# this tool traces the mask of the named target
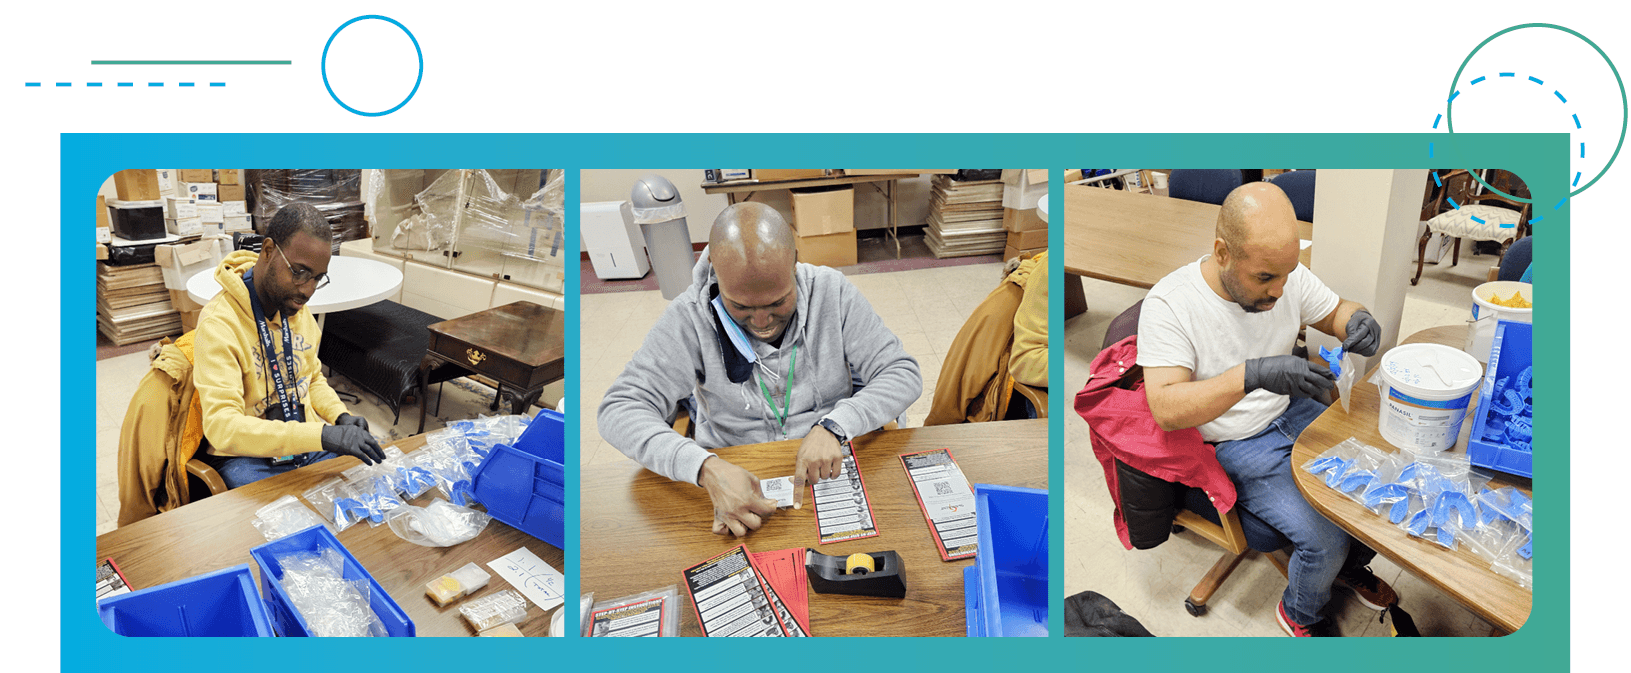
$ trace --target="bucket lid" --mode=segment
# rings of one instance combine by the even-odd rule
[[[1453,347],[1436,344],[1408,344],[1391,349],[1383,358],[1380,371],[1390,384],[1413,397],[1451,399],[1466,395],[1476,388],[1483,375],[1483,368],[1473,356]]]
[[[165,202],[161,199],[157,200],[131,201],[123,201],[111,199],[106,202],[108,206],[120,209],[129,209],[146,208],[163,207]]]

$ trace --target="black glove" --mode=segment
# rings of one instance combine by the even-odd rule
[[[1342,345],[1344,351],[1363,356],[1372,356],[1376,353],[1381,333],[1381,329],[1378,323],[1367,310],[1362,309],[1355,312],[1350,318],[1346,326],[1347,338]]]
[[[366,464],[374,464],[384,461],[383,452],[377,441],[367,431],[350,424],[326,426],[322,429],[321,442],[324,450],[340,455],[356,457]]]
[[[350,425],[358,427],[365,431],[369,431],[369,426],[365,418],[347,413],[342,413],[335,422],[335,425],[340,426]]]
[[[1306,359],[1289,354],[1248,360],[1245,364],[1245,391],[1249,393],[1258,389],[1264,389],[1277,394],[1312,398],[1333,387],[1336,378],[1331,374],[1327,365],[1314,363]]]

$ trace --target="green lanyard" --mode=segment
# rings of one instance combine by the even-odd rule
[[[785,422],[788,416],[796,362],[797,346],[795,345],[791,351],[789,367],[787,373],[787,391],[784,397],[784,403],[780,414],[776,416],[779,426],[785,431]],[[773,414],[776,413],[775,405],[767,387],[755,372],[755,378]]]

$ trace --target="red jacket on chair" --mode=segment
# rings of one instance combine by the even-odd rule
[[[1088,381],[1075,398],[1075,410],[1089,425],[1092,449],[1105,471],[1106,482],[1116,508],[1113,517],[1118,536],[1127,549],[1134,549],[1122,508],[1124,502],[1116,467],[1117,461],[1160,480],[1201,488],[1209,496],[1219,513],[1225,513],[1234,506],[1236,498],[1235,487],[1216,459],[1213,447],[1205,443],[1197,429],[1191,428],[1169,432],[1162,430],[1154,419],[1147,400],[1141,368],[1137,366],[1137,335],[1132,335],[1105,349],[1093,360]],[[1128,492],[1127,497],[1136,498],[1138,494]]]

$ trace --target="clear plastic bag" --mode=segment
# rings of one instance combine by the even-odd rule
[[[1496,560],[1492,564],[1492,569],[1497,573],[1510,578],[1517,582],[1523,588],[1533,590],[1532,560],[1531,556],[1532,536],[1523,530],[1523,534],[1515,534],[1508,539]]]
[[[394,463],[388,463],[393,471],[392,477],[393,483],[406,500],[416,499],[428,492],[436,486],[436,478],[428,467],[429,453],[417,452],[403,457]]]
[[[678,636],[679,610],[675,609],[678,604],[678,586],[671,585],[666,587],[621,598],[595,603],[586,621],[588,637],[619,637],[623,636],[654,637]],[[659,618],[654,625],[648,616],[654,613],[659,614]]]
[[[488,514],[449,503],[439,498],[435,498],[424,508],[409,505],[389,521],[392,531],[404,540],[417,545],[429,547],[448,547],[470,540],[480,533],[493,518]]]
[[[1303,469],[1322,478],[1326,485],[1361,503],[1363,494],[1379,477],[1378,473],[1386,454],[1376,449],[1367,446],[1353,438],[1349,438],[1304,464]]]
[[[371,584],[366,579],[348,580],[344,579],[344,561],[336,549],[325,549],[320,553],[305,552],[279,557],[277,561],[283,570],[282,585],[293,607],[304,619],[312,637],[383,637],[387,635],[384,625],[371,608]]]
[[[1531,499],[1513,487],[1505,487],[1495,490],[1483,490],[1479,497],[1480,504],[1487,510],[1530,531],[1533,527],[1533,512]]]
[[[468,507],[477,503],[474,497],[470,462],[460,459],[452,447],[442,446],[431,450],[428,467],[436,481],[438,489],[442,495],[454,504],[464,507]]]
[[[369,508],[353,496],[350,485],[341,478],[335,477],[304,492],[302,497],[312,504],[315,510],[333,524],[333,529],[337,534],[366,519],[370,512]]]
[[[1340,403],[1345,413],[1350,411],[1351,391],[1354,383],[1357,379],[1361,364],[1351,353],[1347,353],[1340,346],[1334,350],[1321,346],[1318,352],[1329,365],[1332,372],[1336,377],[1336,388]]]
[[[528,617],[528,603],[520,594],[513,590],[507,589],[502,591],[468,601],[459,607],[459,612],[470,625],[478,632],[507,623],[517,624],[525,622]]]
[[[332,533],[334,527],[291,495],[285,495],[258,510],[252,524],[268,541],[273,541],[318,525],[328,526]]]
[[[1413,462],[1408,454],[1396,453],[1384,453],[1381,464],[1377,470],[1377,477],[1365,491],[1359,502],[1374,514],[1391,517],[1391,511],[1397,504],[1407,500],[1414,480],[1406,477],[1409,467]]]

